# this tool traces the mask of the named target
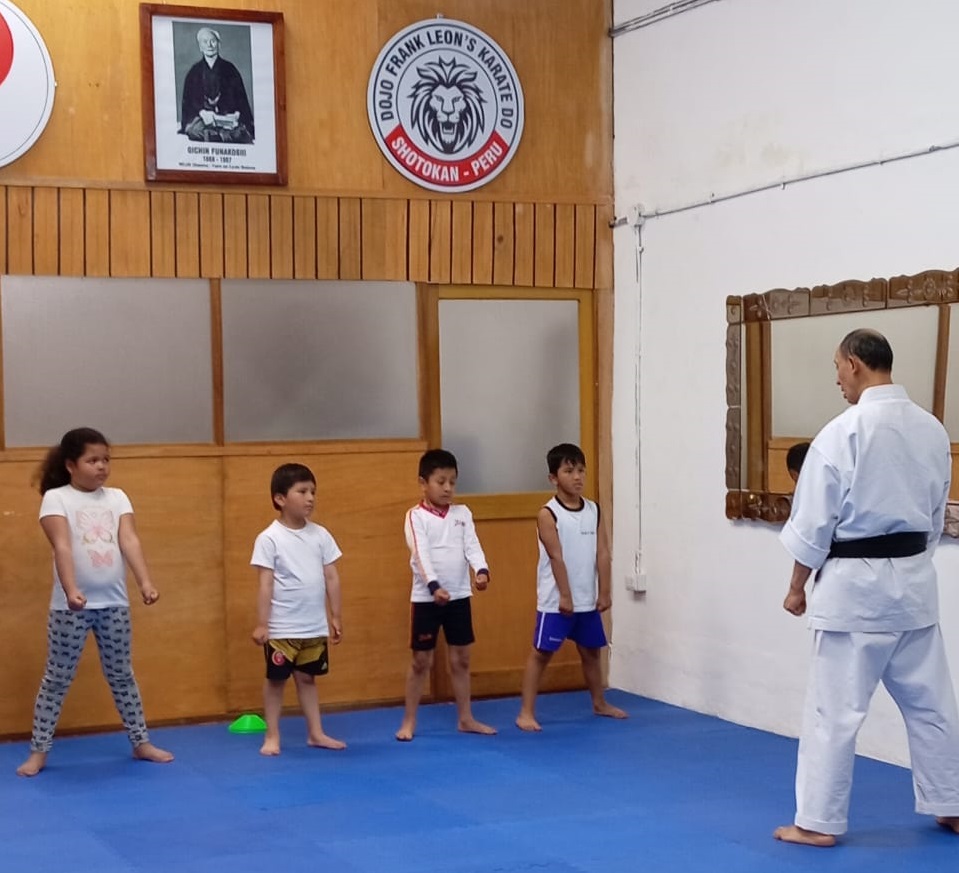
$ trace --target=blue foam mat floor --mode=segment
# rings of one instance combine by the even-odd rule
[[[711,873],[944,871],[959,864],[959,838],[914,813],[909,771],[866,759],[857,759],[849,835],[832,851],[781,844],[770,838],[773,828],[792,819],[796,742],[614,690],[608,699],[631,712],[626,722],[592,716],[585,692],[543,695],[537,705],[542,734],[524,734],[512,725],[519,703],[513,698],[476,702],[475,715],[501,730],[496,738],[458,734],[452,705],[423,706],[416,740],[406,744],[392,739],[402,712],[391,708],[324,715],[325,729],[350,744],[344,753],[306,748],[303,719],[284,718],[282,756],[268,759],[257,754],[262,735],[230,735],[226,723],[153,730],[152,740],[176,753],[175,763],[165,766],[134,762],[122,732],[57,740],[47,769],[34,779],[18,779],[13,772],[26,755],[26,743],[0,743],[0,845],[0,870],[8,873],[243,873],[284,869],[344,873],[617,873],[621,871]]]

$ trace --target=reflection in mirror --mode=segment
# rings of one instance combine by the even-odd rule
[[[727,298],[727,517],[783,522],[788,517],[793,486],[786,465],[786,453],[796,442],[812,439],[824,424],[847,407],[835,382],[834,353],[841,339],[852,329],[867,327],[878,330],[888,337],[895,356],[893,379],[904,386],[912,399],[944,421],[953,443],[953,501],[959,496],[956,460],[959,449],[959,339],[950,335],[951,309],[959,303],[959,272],[930,271],[917,275],[770,292]],[[948,507],[945,532],[959,537],[959,504]]]

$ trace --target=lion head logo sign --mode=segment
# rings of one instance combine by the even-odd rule
[[[11,163],[30,149],[43,132],[52,111],[55,86],[52,64],[43,39],[28,17],[9,0],[0,0],[0,120],[0,167]]]
[[[441,18],[415,23],[396,34],[383,48],[373,68],[368,89],[368,114],[374,137],[387,160],[408,179],[430,190],[453,192],[473,190],[495,178],[513,158],[521,137],[524,117],[522,88],[509,58],[490,37],[468,24]]]

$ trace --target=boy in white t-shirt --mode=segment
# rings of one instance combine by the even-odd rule
[[[304,465],[289,462],[276,469],[271,480],[272,502],[281,515],[255,540],[251,564],[258,569],[258,623],[252,634],[254,642],[263,646],[266,660],[266,678],[264,686],[264,715],[267,728],[260,754],[273,756],[280,753],[279,726],[285,682],[293,676],[300,705],[308,726],[307,744],[311,746],[339,750],[346,744],[329,736],[323,730],[314,677],[328,673],[328,641],[338,645],[342,636],[340,580],[335,565],[342,554],[331,534],[323,527],[309,520],[314,507],[316,483],[313,473]]]

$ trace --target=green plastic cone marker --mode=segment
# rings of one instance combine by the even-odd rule
[[[264,732],[266,729],[266,723],[258,714],[244,714],[239,717],[229,725],[229,732],[237,734],[250,734]]]

